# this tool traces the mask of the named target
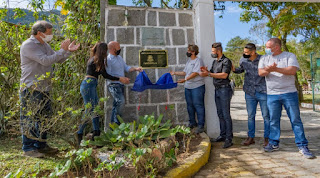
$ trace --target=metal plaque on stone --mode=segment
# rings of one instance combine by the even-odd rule
[[[143,68],[167,68],[168,66],[168,51],[166,50],[139,50],[139,66],[141,66]]]

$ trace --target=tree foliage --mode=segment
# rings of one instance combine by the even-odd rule
[[[320,4],[316,3],[308,3],[286,2],[240,2],[240,7],[245,10],[241,15],[240,20],[244,22],[254,21],[269,20],[265,25],[269,28],[268,32],[271,36],[275,36],[281,39],[283,43],[283,47],[285,51],[288,51],[286,44],[287,38],[289,34],[295,36],[299,35],[303,35],[306,40],[317,38],[319,38],[320,31],[319,24],[320,13],[319,12],[320,8]]]
[[[301,34],[304,38],[304,41],[310,41],[315,42],[318,44],[320,36],[319,20],[320,16],[320,4],[316,3],[312,3],[284,2],[240,2],[240,7],[245,10],[241,15],[240,20],[245,22],[254,21],[263,21],[267,20],[266,26],[268,27],[268,36],[274,36],[279,38],[282,42],[282,47],[284,51],[295,52],[290,50],[287,44],[287,39],[289,35],[297,36]],[[303,83],[306,77],[306,68],[297,73],[296,78],[296,86],[298,90],[299,94],[299,99],[301,102],[303,97],[301,85],[300,87],[298,82]],[[307,61],[308,57],[304,56],[302,57],[298,57],[300,64],[304,64],[301,66],[306,66]],[[299,74],[301,77],[301,73],[303,76],[298,79]],[[302,44],[308,44],[307,42]]]
[[[83,106],[83,102],[80,93],[80,84],[85,75],[86,64],[89,57],[90,48],[99,40],[100,36],[99,26],[100,24],[100,1],[56,0],[56,7],[60,6],[62,9],[62,14],[50,13],[39,13],[44,11],[43,6],[44,0],[33,0],[29,5],[33,8],[29,12],[33,14],[35,20],[39,19],[39,14],[44,14],[41,18],[51,22],[54,26],[54,38],[50,43],[51,47],[56,50],[60,49],[60,42],[69,38],[76,41],[81,44],[81,49],[71,55],[67,61],[62,64],[57,64],[53,65],[54,71],[52,81],[53,89],[50,94],[50,98],[53,106],[53,111],[52,120],[41,125],[43,131],[49,131],[50,135],[55,136],[62,137],[71,143],[73,138],[71,134],[75,132],[81,121]],[[21,71],[20,68],[20,45],[30,36],[31,32],[27,25],[18,25],[2,21],[1,20],[0,25],[1,34],[6,34],[0,36],[0,55],[1,59],[0,74],[0,93],[1,97],[0,110],[0,130],[5,131],[11,130],[19,134],[19,83]],[[15,9],[15,13],[12,18],[22,18],[28,13],[23,13],[22,9]],[[0,9],[0,19],[6,19],[7,13],[7,9]],[[100,95],[103,95],[103,87],[98,87]],[[103,86],[103,79],[98,82]],[[32,109],[29,114],[35,113]],[[42,78],[47,76],[38,76]],[[33,22],[28,25],[32,26]],[[102,104],[98,109],[102,108]],[[89,116],[84,117],[89,119]]]

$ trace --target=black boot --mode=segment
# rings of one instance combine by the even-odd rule
[[[81,141],[83,138],[83,134],[77,134],[77,141],[79,147],[81,143]]]
[[[94,141],[94,137],[96,136],[100,136],[100,130],[94,130],[93,133],[92,137],[92,141]]]

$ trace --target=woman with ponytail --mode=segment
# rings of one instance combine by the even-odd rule
[[[100,74],[106,79],[118,81],[125,84],[129,84],[129,79],[125,77],[116,77],[112,76],[107,73],[105,67],[108,65],[105,63],[107,55],[108,47],[106,43],[102,43],[98,42],[91,50],[91,56],[87,63],[86,76],[82,82],[80,87],[80,91],[84,101],[85,106],[89,103],[91,104],[91,107],[85,111],[85,115],[83,116],[83,120],[88,115],[92,118],[93,130],[93,134],[92,138],[94,141],[94,137],[100,135],[99,117],[95,112],[94,114],[94,109],[97,105],[99,100],[98,101],[97,87],[98,81],[98,77]],[[85,123],[81,124],[77,133],[78,135],[78,144],[80,145],[81,141],[83,137],[83,132],[88,122],[83,122]]]

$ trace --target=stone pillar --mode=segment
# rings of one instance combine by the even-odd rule
[[[195,31],[195,42],[199,47],[199,54],[205,65],[210,69],[214,58],[211,58],[211,46],[215,41],[214,15],[213,0],[195,0],[193,3],[193,7],[195,11],[194,21]],[[217,114],[214,96],[215,94],[215,87],[214,89],[212,78],[206,77],[205,82],[206,88],[205,99],[206,121],[207,129],[207,133],[209,137],[214,138],[218,136],[220,132],[219,121]]]

